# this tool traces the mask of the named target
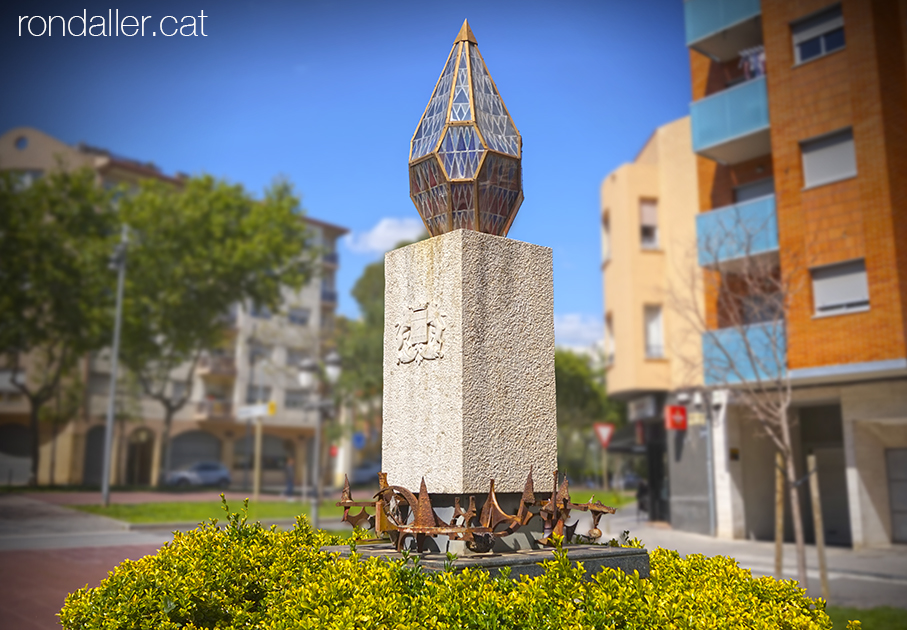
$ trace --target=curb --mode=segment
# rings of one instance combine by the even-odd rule
[[[195,528],[205,522],[180,522],[158,523],[130,523],[122,521],[117,521],[123,524],[124,529],[131,531],[155,531],[164,530],[171,531],[178,530],[183,531]],[[268,527],[272,525],[276,525],[280,527],[292,527],[296,522],[296,518],[286,518],[284,519],[268,519],[260,521],[264,526]],[[333,519],[327,520],[322,519],[320,526],[321,530],[327,528],[333,531],[342,529],[343,524],[342,521]],[[226,521],[218,520],[218,525],[223,525]]]

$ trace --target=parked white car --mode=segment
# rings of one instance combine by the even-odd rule
[[[167,475],[166,484],[179,487],[198,486],[216,486],[222,488],[228,488],[231,482],[230,472],[223,464],[216,462],[200,462],[172,471]]]

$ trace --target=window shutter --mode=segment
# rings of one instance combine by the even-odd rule
[[[640,221],[642,226],[647,227],[657,227],[657,202],[654,200],[640,200]]]
[[[848,129],[819,139],[801,143],[802,158],[804,175],[804,182],[807,187],[830,182],[856,175],[857,171],[852,130]]]
[[[868,305],[869,301],[868,284],[864,261],[860,260],[842,264],[825,267],[812,270],[814,300],[817,313]]]
[[[802,21],[792,27],[793,44],[797,44],[819,36],[825,33],[844,26],[844,22],[840,5]]]

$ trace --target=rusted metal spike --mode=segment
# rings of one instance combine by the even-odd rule
[[[513,531],[514,527],[519,524],[519,519],[504,512],[498,503],[494,489],[494,481],[492,480],[488,496],[482,510],[480,518],[480,525],[492,531],[495,536],[504,536]],[[507,528],[500,532],[494,532],[495,528],[502,523],[507,523]]]
[[[576,521],[571,525],[564,525],[564,531],[565,543],[569,543],[573,540],[578,521]]]
[[[534,488],[534,484],[532,474],[532,467],[527,476],[523,492],[521,499],[521,503],[531,505],[535,503]]]
[[[343,502],[352,501],[351,490],[349,480],[347,475],[345,473],[344,478],[344,485],[341,493],[341,497],[340,501]]]
[[[564,506],[570,503],[570,497],[568,485],[568,479],[565,474],[565,476],[562,483],[558,491],[558,500],[559,506]]]
[[[415,510],[415,515],[413,525],[417,527],[424,527],[428,528],[447,525],[441,522],[434,512],[432,507],[429,493],[428,493],[425,481],[423,476]]]
[[[520,526],[525,526],[532,519],[534,515],[529,509],[530,506],[535,505],[534,486],[532,476],[532,467],[527,477],[516,518]]]
[[[387,472],[378,472],[379,485],[379,489],[383,490],[388,487],[387,478]]]
[[[483,527],[491,528],[490,521],[491,523],[491,517],[492,503],[496,502],[495,497],[495,488],[494,490],[495,482],[493,478],[490,482],[490,487],[488,495],[484,504],[479,518],[480,524]]]

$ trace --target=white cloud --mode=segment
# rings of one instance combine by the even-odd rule
[[[601,342],[604,334],[602,317],[579,313],[568,313],[570,314],[554,315],[555,339],[557,346],[578,349],[586,349]]]
[[[352,233],[344,237],[347,247],[353,252],[363,254],[382,254],[390,250],[402,241],[415,240],[425,231],[422,221],[417,218],[394,218],[384,217],[370,230],[363,233]]]

